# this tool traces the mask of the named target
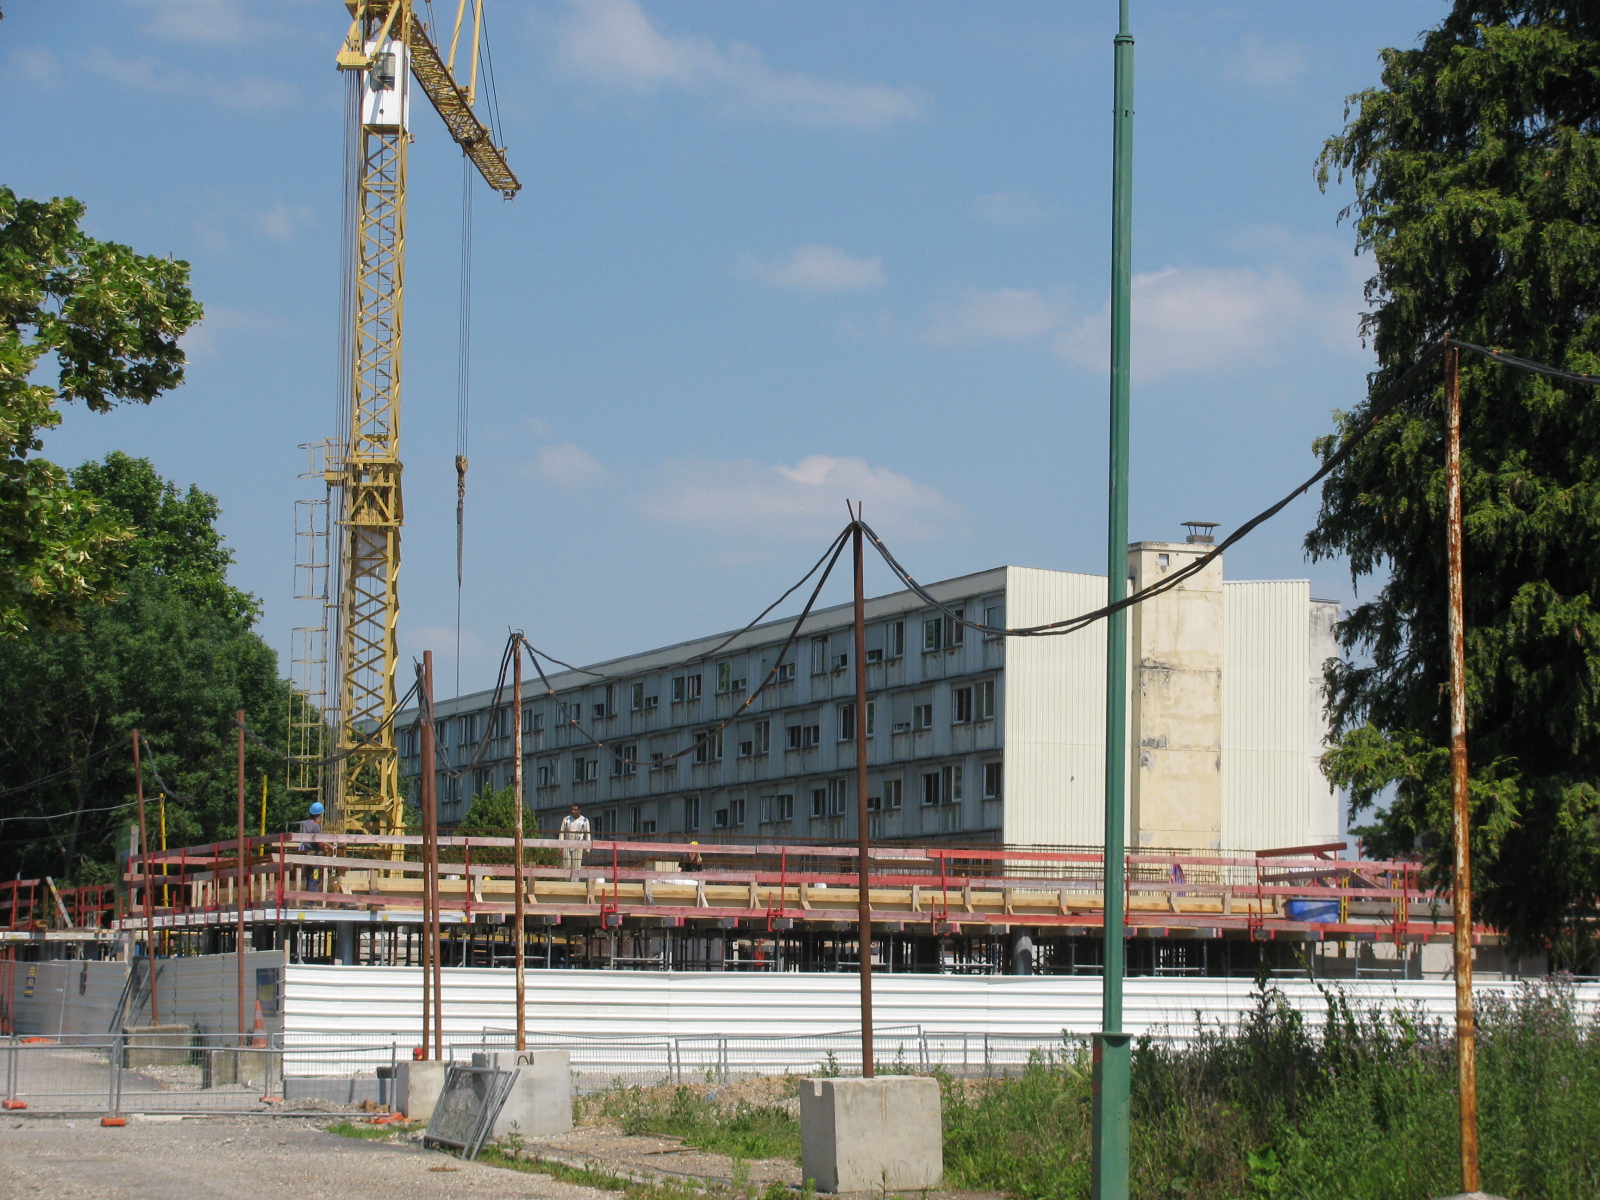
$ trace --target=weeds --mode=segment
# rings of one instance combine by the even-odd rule
[[[1313,1031],[1273,988],[1262,987],[1253,1010],[1235,1029],[1209,1029],[1185,1044],[1139,1041],[1133,1057],[1131,1192],[1162,1200],[1242,1200],[1266,1196],[1313,1200],[1419,1200],[1456,1191],[1454,1059],[1450,1030],[1411,1011],[1354,1011],[1338,994],[1329,994],[1326,1023]],[[1569,988],[1526,986],[1509,998],[1485,995],[1479,1003],[1480,1136],[1485,1190],[1521,1200],[1589,1200],[1600,1195],[1600,1026],[1577,1015]],[[1091,1074],[1087,1047],[1065,1042],[1059,1052],[1036,1056],[1018,1078],[966,1085],[943,1080],[947,1179],[955,1186],[1000,1189],[1027,1200],[1071,1200],[1088,1195]]]
[[[368,1140],[383,1140],[397,1134],[408,1134],[423,1127],[423,1123],[419,1122],[375,1125],[345,1121],[323,1128],[325,1132],[348,1138]]]
[[[798,1120],[779,1105],[757,1105],[742,1100],[730,1108],[717,1105],[714,1092],[703,1094],[688,1086],[678,1086],[668,1094],[633,1088],[615,1088],[602,1095],[598,1112],[616,1121],[625,1133],[663,1135],[680,1138],[688,1146],[737,1159],[799,1159],[800,1150]]]

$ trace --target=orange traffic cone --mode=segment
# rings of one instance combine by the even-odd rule
[[[267,1043],[266,1029],[259,1000],[255,1004],[255,1011],[252,1032],[251,1049],[266,1049]]]

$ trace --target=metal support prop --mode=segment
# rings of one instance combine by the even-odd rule
[[[1107,619],[1106,730],[1103,913],[1104,959],[1101,1030],[1094,1043],[1091,1187],[1092,1200],[1127,1200],[1129,1175],[1130,1061],[1128,1038],[1121,1030],[1125,963],[1125,792],[1128,742],[1126,612],[1120,609]],[[1128,524],[1132,146],[1134,41],[1129,29],[1129,0],[1120,0],[1119,31],[1114,43],[1114,108],[1109,495],[1107,559],[1108,603],[1126,598]]]
[[[518,632],[513,639],[514,678],[513,707],[515,821],[514,826],[514,939],[516,1050],[526,1050],[526,988],[525,969],[524,788],[523,730],[522,633]]]
[[[1450,674],[1451,786],[1454,850],[1452,894],[1461,1189],[1466,1194],[1480,1191],[1475,1052],[1475,1018],[1472,988],[1470,820],[1466,731],[1466,694],[1461,467],[1461,425],[1458,348],[1450,344],[1445,353],[1447,452],[1448,633],[1450,646]]]
[[[428,932],[432,997],[431,1012],[433,1023],[433,1052],[436,1060],[443,1058],[442,1033],[442,930],[437,788],[432,781],[425,795],[424,819],[427,841],[425,852],[425,886],[431,893],[430,916]],[[432,727],[434,698],[432,651],[426,653],[424,667],[428,722]],[[430,757],[423,777],[435,782],[434,760]]]
[[[419,774],[422,815],[422,918],[420,931],[419,962],[421,969],[421,1051],[423,1060],[431,1058],[432,928],[433,897],[431,888],[430,853],[430,815],[433,811],[436,782],[435,727],[433,717],[432,674],[432,651],[425,651],[421,676],[421,765]]]
[[[245,985],[247,862],[247,849],[245,819],[246,787],[245,764],[245,711],[237,710],[237,832],[236,857],[236,959],[237,1008],[239,1045],[246,1045],[247,1031]]]
[[[151,1024],[160,1025],[157,988],[157,968],[153,927],[153,897],[150,880],[149,848],[143,788],[139,732],[136,728],[132,732],[132,742],[140,841],[140,874],[145,926],[146,948],[150,987]],[[13,924],[16,911],[16,890],[14,886],[12,904]]]
[[[862,1059],[863,1078],[872,1078],[874,1074],[872,999],[872,941],[870,885],[870,830],[867,800],[868,771],[867,754],[867,700],[865,644],[863,535],[859,507],[852,532],[854,578],[855,743],[858,832],[858,942]]]

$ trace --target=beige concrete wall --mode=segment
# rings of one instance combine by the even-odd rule
[[[1220,557],[1203,570],[1164,593],[1134,607],[1131,623],[1132,728],[1137,736],[1137,768],[1130,775],[1131,843],[1141,847],[1207,850],[1219,848],[1222,831],[1222,791],[1223,565]],[[1129,548],[1129,572],[1136,590],[1153,587],[1214,547],[1203,544],[1140,542]]]

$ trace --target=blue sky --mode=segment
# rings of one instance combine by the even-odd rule
[[[1103,571],[1112,0],[990,3],[794,0],[489,0],[489,27],[504,136],[525,191],[507,204],[478,183],[463,687],[487,685],[508,625],[558,656],[590,661],[743,624],[798,575],[845,520],[844,497],[857,497],[912,571],[929,580],[1006,564]],[[293,500],[317,494],[297,445],[334,433],[343,89],[332,60],[348,21],[335,0],[103,0],[91,5],[9,4],[0,32],[4,181],[22,194],[79,196],[93,234],[188,260],[208,319],[189,339],[189,382],[152,406],[97,416],[71,410],[44,453],[65,465],[120,447],[218,495],[239,583],[263,599],[262,633],[281,651],[314,610],[293,600]],[[1409,44],[1447,11],[1439,0],[1341,0],[1317,5],[1134,0],[1137,46],[1132,536],[1176,539],[1186,518],[1237,524],[1312,471],[1311,441],[1360,396],[1371,358],[1356,334],[1368,261],[1352,257],[1348,183],[1319,194],[1312,167],[1349,94],[1378,80],[1380,47]],[[460,156],[420,97],[410,167],[403,455],[407,464],[401,650],[435,649],[445,692],[453,678],[455,378],[462,177]],[[1229,578],[1311,577],[1317,595],[1352,595],[1340,563],[1307,564],[1300,549],[1315,503],[1303,498],[1228,556]]]

